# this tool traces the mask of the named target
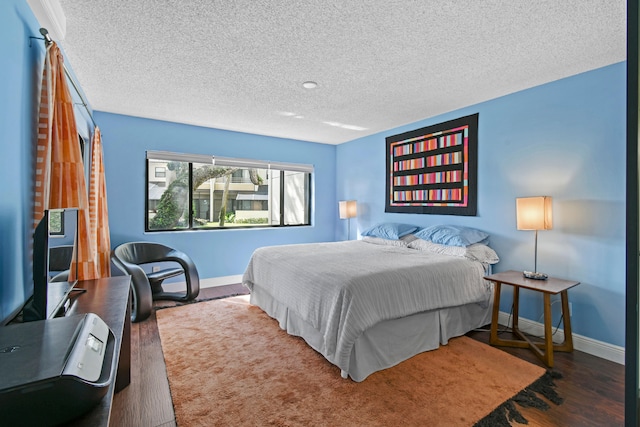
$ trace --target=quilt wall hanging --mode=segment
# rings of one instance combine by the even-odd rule
[[[386,197],[385,212],[404,213],[437,214],[475,216],[477,200],[477,151],[478,113],[438,124],[392,136],[386,138]]]

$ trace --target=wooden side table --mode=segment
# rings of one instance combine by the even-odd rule
[[[526,279],[521,271],[509,270],[484,277],[495,284],[490,340],[490,344],[493,345],[531,349],[548,367],[553,367],[553,351],[569,352],[573,351],[573,346],[568,295],[567,290],[577,285],[581,282],[565,280],[550,277],[545,280]],[[519,293],[521,287],[543,293],[544,303],[544,343],[534,342],[520,331],[518,327],[519,307]],[[501,288],[502,284],[514,286],[512,331],[519,339],[517,340],[507,340],[498,338],[498,319]],[[551,305],[551,294],[561,294],[562,313],[564,333],[564,342],[560,344],[553,344]]]

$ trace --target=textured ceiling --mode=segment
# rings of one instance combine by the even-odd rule
[[[626,2],[622,0],[483,0],[141,0],[59,0],[67,17],[67,34],[61,44],[90,103],[95,110],[245,132],[333,144],[337,144],[620,61],[626,60]],[[316,89],[303,89],[302,83],[309,80],[319,83]]]

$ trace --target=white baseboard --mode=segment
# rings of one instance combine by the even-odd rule
[[[624,365],[625,361],[625,348],[623,347],[607,343],[573,333],[573,339],[574,349],[617,363]],[[544,337],[544,325],[541,323],[522,318],[520,318],[518,322],[519,329],[523,332],[535,336]],[[503,312],[499,312],[499,324],[511,327],[510,317],[509,313]],[[560,343],[564,341],[564,331],[559,328],[553,338],[554,342]]]
[[[242,279],[242,275],[234,275],[232,276],[228,276],[208,278],[200,279],[200,289],[207,288],[228,285],[241,283]],[[163,289],[167,292],[178,292],[186,290],[186,282],[175,282],[163,284]]]

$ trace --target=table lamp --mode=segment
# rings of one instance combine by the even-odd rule
[[[538,230],[547,230],[552,229],[552,198],[548,196],[533,197],[516,198],[517,230],[535,230],[534,261],[534,271],[523,271],[524,276],[531,279],[544,280],[548,278],[548,275],[537,271],[537,248]]]
[[[347,200],[345,201],[339,201],[339,215],[340,219],[348,219],[348,240],[350,240],[350,224],[351,218],[356,217],[357,213],[357,204],[356,200]]]

